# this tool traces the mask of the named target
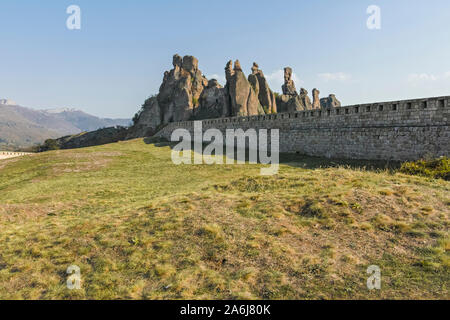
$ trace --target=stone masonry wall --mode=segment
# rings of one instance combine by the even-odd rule
[[[0,160],[2,159],[6,159],[18,157],[28,155],[32,154],[31,153],[19,152],[1,151],[0,152]]]
[[[327,109],[302,111],[293,113],[282,113],[278,114],[208,120],[202,121],[203,131],[212,128],[220,129],[225,135],[225,129],[280,129],[280,152],[297,153],[314,156],[333,158],[379,160],[415,160],[425,157],[450,156],[450,96],[432,98],[364,104]],[[193,122],[187,122],[171,123],[155,135],[170,140],[171,134],[175,129],[183,128],[193,132]]]

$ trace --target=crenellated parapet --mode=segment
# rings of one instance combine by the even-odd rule
[[[24,156],[32,154],[33,153],[20,152],[2,151],[0,151],[0,159],[6,159],[18,157]]]
[[[297,153],[313,156],[321,156],[331,158],[337,158],[379,160],[414,160],[425,157],[450,156],[450,96],[363,104],[323,109],[317,109],[283,113],[262,115],[205,120],[202,122],[203,130],[214,128],[225,132],[226,129],[280,129],[280,152]],[[155,135],[170,140],[171,134],[175,129],[182,128],[193,130],[193,121],[171,123]]]

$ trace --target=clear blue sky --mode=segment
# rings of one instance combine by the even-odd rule
[[[219,1],[211,0],[107,0],[44,0],[0,0],[0,98],[9,98],[25,106],[41,108],[54,107],[76,107],[96,115],[112,117],[131,117],[148,96],[157,92],[165,70],[170,70],[173,53],[195,55],[199,60],[201,69],[206,76],[218,75],[223,78],[226,61],[239,58],[243,67],[249,74],[252,61],[256,61],[269,78],[273,91],[281,91],[281,68],[291,66],[300,82],[296,88],[305,87],[311,93],[313,87],[319,88],[323,97],[333,92],[344,104],[348,104],[441,95],[450,95],[450,0],[339,0],[288,0],[280,1],[258,0]],[[66,28],[66,8],[73,3],[82,9],[81,30],[71,31]],[[381,30],[370,30],[366,27],[367,7],[374,4],[381,8]]]

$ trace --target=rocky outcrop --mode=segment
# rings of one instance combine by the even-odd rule
[[[279,113],[288,112],[293,112],[305,110],[303,103],[296,90],[295,84],[292,78],[292,68],[286,67],[284,70],[284,83],[282,87],[283,94],[278,96],[276,100],[278,111]]]
[[[334,94],[331,94],[327,97],[329,98],[324,98],[320,99],[320,104],[322,109],[325,109],[339,107],[341,106],[341,102],[338,100]]]
[[[220,85],[216,79],[212,79],[208,81],[208,85],[203,91],[200,97],[199,103],[200,107],[195,111],[194,118],[197,120],[212,119],[217,118],[226,117],[230,116],[230,112],[229,99],[228,95],[227,90]]]
[[[318,89],[313,89],[313,103],[311,100],[306,89],[301,88],[300,95],[296,90],[292,68],[288,67],[284,68],[284,83],[282,87],[283,95],[275,95],[270,88],[263,72],[256,63],[252,63],[251,74],[247,77],[243,71],[239,61],[229,61],[225,68],[226,84],[223,88],[216,79],[207,80],[199,69],[198,61],[195,57],[174,55],[172,63],[173,69],[165,73],[158,95],[147,99],[142,107],[133,120],[134,124],[129,130],[126,138],[133,138],[151,136],[168,123],[193,120],[201,120],[227,117],[260,115],[270,113],[294,112],[298,111],[339,106],[340,102],[336,99],[334,95],[320,100]]]
[[[225,117],[258,115],[265,113],[263,106],[267,108],[267,111],[273,113],[277,112],[275,95],[270,89],[262,71],[258,67],[256,63],[252,69],[252,75],[247,79],[238,60],[235,63],[233,68],[232,61],[228,62],[225,72],[227,82],[224,88],[214,79],[208,81],[202,74],[198,66],[198,60],[194,57],[173,55],[173,69],[165,73],[158,95],[147,100],[134,118],[134,124],[129,131],[128,138],[144,137],[152,135],[164,125],[171,122],[177,122],[191,120],[200,120]]]
[[[124,127],[116,126],[118,127],[113,127],[101,129],[94,131],[88,132],[84,132],[79,134],[66,136],[56,139],[50,139],[46,140],[44,144],[38,147],[38,151],[41,152],[52,150],[63,149],[70,149],[83,148],[87,147],[107,144],[116,142],[121,141],[125,139],[128,133],[128,128]]]
[[[308,95],[308,91],[306,89],[302,88],[301,87],[300,94],[300,100],[302,105],[305,111],[306,110],[312,110],[313,108],[311,101]]]
[[[162,124],[162,118],[161,109],[159,105],[157,97],[153,96],[146,100],[142,108],[135,116],[133,120],[134,125],[130,128],[127,137],[131,138],[136,137],[145,137],[150,136],[156,133],[158,129]]]
[[[278,113],[280,113],[295,112],[304,110],[304,108],[298,96],[294,97],[286,95],[281,95],[277,97],[277,103]]]
[[[252,73],[249,75],[248,80],[254,89],[258,97],[260,103],[266,113],[277,113],[277,108],[275,95],[270,88],[262,70],[260,70],[258,64],[254,62],[252,68],[251,67]]]
[[[314,88],[312,92],[313,98],[313,103],[312,108],[315,109],[320,109],[321,105],[320,104],[320,91],[318,89]]]
[[[164,77],[158,95],[151,98],[147,99],[142,108],[135,116],[133,120],[134,124],[130,129],[127,138],[143,137],[152,135],[162,126],[168,123],[173,122],[185,121],[193,119],[196,112],[200,107],[200,97],[207,86],[208,88],[208,81],[201,72],[198,67],[198,60],[192,56],[186,56],[182,57],[177,54],[173,56],[173,69],[164,73]]]
[[[186,56],[182,58],[178,55],[173,56],[173,69],[164,74],[164,78],[157,97],[158,103],[161,109],[162,123],[176,122],[189,120],[194,115],[194,108],[199,107],[199,98],[204,89],[209,83],[198,68],[198,60],[192,56]]]
[[[236,60],[233,69],[231,69],[232,62],[230,60],[227,64],[225,70],[227,80],[226,89],[230,99],[231,115],[234,116],[249,116],[261,114],[265,113],[260,103],[255,88],[250,83],[244,73],[238,60]]]

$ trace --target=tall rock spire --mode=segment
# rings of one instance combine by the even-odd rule
[[[313,98],[313,104],[312,108],[315,109],[319,109],[321,108],[320,103],[320,91],[318,89],[314,88],[312,92]]]
[[[259,68],[258,64],[254,62],[252,68],[252,74],[249,75],[248,79],[257,93],[259,101],[265,111],[269,113],[277,113],[277,108],[275,96],[271,89],[270,89],[267,81],[263,73]]]
[[[231,116],[249,116],[253,115],[264,114],[263,109],[259,102],[258,95],[255,89],[247,79],[238,60],[236,60],[232,71],[230,61],[225,67],[227,80],[226,89],[227,89],[231,106]]]
[[[284,68],[284,85],[282,86],[282,90],[284,95],[295,96],[299,95],[298,94],[296,90],[295,84],[292,78],[292,72],[293,74],[292,68],[288,67]]]

